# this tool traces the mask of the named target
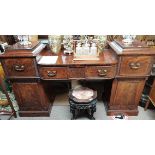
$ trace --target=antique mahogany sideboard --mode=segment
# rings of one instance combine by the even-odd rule
[[[138,106],[139,102],[145,83],[145,82],[150,75],[155,55],[155,50],[146,46],[146,45],[140,42],[136,42],[130,46],[126,46],[120,41],[116,41],[114,44],[120,47],[116,48],[113,44],[109,43],[109,48],[100,53],[99,60],[73,61],[73,55],[64,55],[63,52],[59,52],[57,62],[54,64],[38,64],[38,61],[44,56],[53,56],[52,52],[46,47],[39,52],[31,52],[35,49],[40,46],[39,42],[34,43],[27,47],[20,46],[19,44],[16,44],[7,49],[5,53],[0,55],[0,60],[2,64],[5,74],[6,78],[11,82],[14,93],[19,106],[19,116],[49,116],[51,111],[52,104],[54,100],[54,97],[49,98],[47,94],[47,89],[44,83],[48,83],[65,81],[69,81],[73,79],[88,80],[112,80],[112,84],[111,89],[109,92],[109,98],[107,99],[105,107],[106,107],[107,115],[119,114],[124,113],[128,115],[138,115]],[[50,95],[54,94],[54,90],[53,88]],[[121,48],[121,51],[117,50]]]

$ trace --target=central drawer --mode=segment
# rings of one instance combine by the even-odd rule
[[[68,70],[69,79],[84,79],[85,77],[85,67],[69,67]]]
[[[67,71],[67,67],[41,67],[40,69],[39,67],[39,72],[42,79],[67,79],[68,77]]]
[[[87,66],[85,71],[85,75],[88,80],[88,78],[99,79],[110,78],[114,78],[116,71],[116,66]]]

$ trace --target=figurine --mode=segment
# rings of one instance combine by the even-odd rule
[[[107,36],[105,35],[97,35],[95,36],[94,37],[94,43],[95,41],[98,45],[99,49],[103,50],[105,48],[107,40]]]
[[[71,35],[64,35],[63,40],[63,44],[65,49],[64,52],[66,54],[72,54],[73,52],[73,42],[74,44],[73,40],[73,36]]]
[[[25,46],[33,44],[29,41],[29,35],[19,35],[17,36],[20,44]]]

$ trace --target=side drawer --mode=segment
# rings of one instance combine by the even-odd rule
[[[150,73],[151,69],[152,58],[149,56],[139,56],[135,57],[131,56],[126,56],[122,57],[119,73],[118,75],[122,76],[129,75],[129,76],[132,75],[142,76],[143,75],[148,75]]]
[[[67,79],[68,78],[67,71],[67,67],[41,67],[40,69],[39,67],[39,72],[42,79]]]
[[[89,78],[98,79],[110,78],[114,78],[116,73],[116,66],[88,66],[87,65],[85,74],[87,79]]]
[[[30,77],[35,76],[37,76],[37,72],[35,64],[35,59],[31,58],[7,58],[9,59],[2,60],[3,67],[6,75],[9,77],[14,76],[12,77],[18,76],[16,77],[20,76],[19,77],[25,76],[24,77],[32,76]]]

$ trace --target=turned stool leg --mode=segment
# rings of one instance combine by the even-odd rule
[[[149,98],[147,102],[148,103],[146,103],[144,111],[146,111],[149,105],[150,101]]]
[[[71,120],[75,120],[77,118],[76,109],[74,107],[71,112],[72,112],[72,116]]]
[[[93,110],[95,109],[91,109],[91,120],[95,120],[94,116],[93,115],[95,111]]]
[[[90,112],[88,117],[90,118],[88,119],[95,120],[94,116],[93,115],[95,111],[95,107],[91,107],[89,110]]]

